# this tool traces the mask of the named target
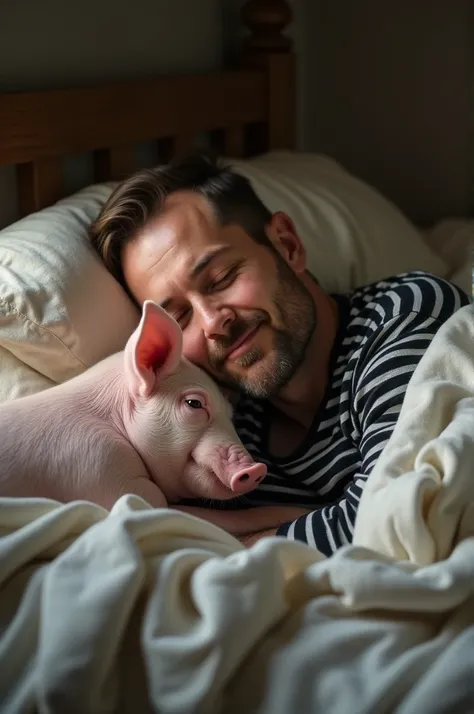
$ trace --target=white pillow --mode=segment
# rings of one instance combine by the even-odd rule
[[[272,212],[282,210],[292,218],[307,251],[308,268],[328,292],[344,292],[392,275],[420,268],[446,278],[450,267],[425,244],[416,228],[396,207],[373,188],[351,175],[330,158],[316,154],[292,152],[273,152],[248,161],[229,159],[234,168],[250,180],[257,194]]]
[[[422,235],[424,240],[446,263],[449,267],[447,278],[465,291],[472,300],[473,286],[472,287],[473,267],[474,233],[474,220],[469,219],[447,218],[438,222]]]
[[[4,346],[0,346],[0,403],[38,392],[54,385],[52,381],[30,367],[13,354]]]
[[[139,317],[138,311],[117,282],[107,271],[89,244],[87,236],[88,227],[111,192],[113,184],[104,184],[90,187],[42,211],[31,215],[0,231],[0,400],[4,401],[71,378],[106,356],[123,348],[126,340],[136,325]]]

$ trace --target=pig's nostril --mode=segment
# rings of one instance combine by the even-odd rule
[[[231,490],[237,493],[245,493],[255,488],[264,478],[266,474],[266,468],[263,464],[256,463],[252,464],[248,464],[230,478],[230,486]]]

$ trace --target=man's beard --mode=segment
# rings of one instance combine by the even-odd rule
[[[271,324],[270,316],[263,310],[255,310],[249,319],[236,319],[232,325],[229,335],[221,337],[215,344],[213,351],[209,355],[209,361],[214,373],[223,385],[238,390],[256,398],[270,398],[276,395],[291,379],[304,360],[306,350],[316,327],[316,310],[312,296],[279,254],[275,254],[279,281],[273,300],[278,314],[279,327]],[[264,325],[273,333],[273,346],[270,354],[266,355],[265,365],[256,368],[254,376],[235,373],[227,366],[226,355],[229,349],[246,333],[260,326]],[[264,351],[257,345],[251,345],[246,352],[235,359],[233,363],[247,370],[265,357]]]

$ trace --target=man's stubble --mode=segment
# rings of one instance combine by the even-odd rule
[[[220,339],[209,358],[211,366],[224,386],[237,390],[255,398],[268,399],[277,395],[280,390],[288,384],[304,360],[307,348],[315,331],[317,322],[316,306],[310,293],[279,254],[274,251],[278,277],[278,285],[273,298],[273,302],[278,316],[278,325],[272,325],[269,313],[256,309],[250,319],[235,319],[229,335]],[[273,346],[271,352],[266,354],[260,346],[254,344],[242,355],[235,359],[235,363],[244,372],[236,372],[227,366],[225,353],[243,334],[260,325],[264,325],[273,332]]]

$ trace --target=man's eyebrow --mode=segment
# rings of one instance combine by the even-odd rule
[[[191,270],[190,275],[191,279],[195,279],[212,261],[223,253],[228,251],[231,249],[230,246],[223,246],[216,249],[211,250],[200,258],[195,264]]]

